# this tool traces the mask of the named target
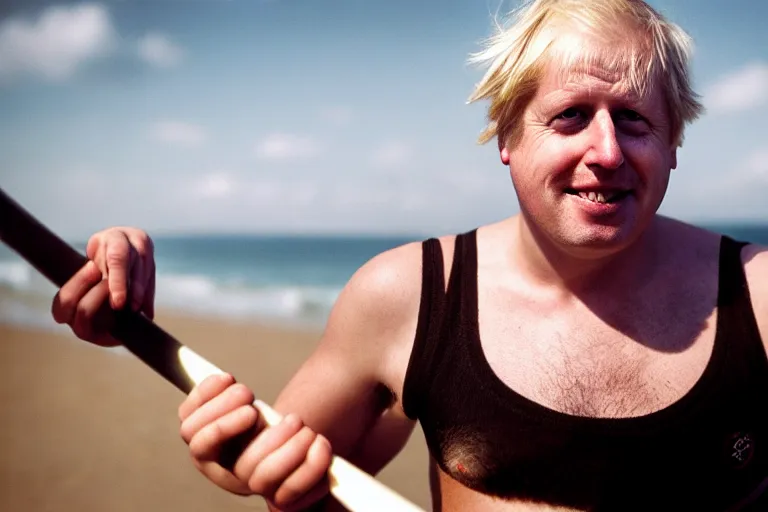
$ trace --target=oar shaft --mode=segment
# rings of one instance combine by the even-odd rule
[[[86,263],[87,258],[72,247],[35,218],[0,188],[0,239],[23,258],[56,286],[61,287]],[[111,334],[117,339],[130,351],[183,392],[188,394],[195,384],[176,362],[176,356],[182,344],[146,317],[128,310],[114,312],[114,327]]]
[[[140,359],[183,392],[187,394],[207,376],[223,372],[211,363],[185,346],[145,316],[127,309],[113,312],[115,321],[111,334]],[[53,283],[61,288],[86,262],[86,258],[36,219],[0,188],[0,239]],[[334,456],[329,472],[331,493],[352,512],[385,511],[420,512],[420,509],[373,478],[340,457]],[[281,416],[262,401],[257,400],[254,404],[268,424],[272,425],[280,421]]]

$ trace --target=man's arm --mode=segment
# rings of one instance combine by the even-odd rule
[[[300,368],[277,398],[274,407],[287,420],[263,430],[259,428],[255,410],[250,406],[254,393],[230,378],[208,378],[193,390],[179,408],[182,437],[189,446],[194,465],[217,486],[238,494],[258,494],[273,506],[297,509],[315,503],[327,489],[321,481],[328,468],[331,452],[356,463],[369,471],[375,471],[400,451],[405,441],[390,435],[394,432],[407,433],[414,423],[403,415],[399,400],[415,333],[421,294],[421,245],[415,242],[381,254],[367,263],[352,277],[336,302],[321,340],[314,352]],[[224,444],[239,435],[259,431],[233,464],[222,466],[218,458]]]
[[[764,344],[768,351],[768,246],[750,245],[743,249],[742,254],[742,259],[744,266],[752,304],[759,331]]]
[[[411,433],[414,423],[404,415],[397,397],[401,397],[403,380],[416,329],[421,287],[421,244],[411,243],[378,255],[358,270],[341,293],[331,313],[325,330],[317,348],[280,394],[273,407],[281,413],[296,412],[309,427],[328,438],[335,454],[346,458],[370,473],[376,473],[400,451]]]

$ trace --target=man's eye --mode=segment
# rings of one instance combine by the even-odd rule
[[[642,116],[633,110],[626,109],[619,112],[618,115],[619,119],[632,122],[640,121],[644,120]]]
[[[565,110],[558,115],[556,119],[571,120],[577,120],[583,117],[583,113],[577,108],[572,107]]]

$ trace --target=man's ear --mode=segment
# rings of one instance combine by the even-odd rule
[[[677,168],[677,148],[676,146],[671,149],[671,162],[670,166],[672,170]]]
[[[509,165],[510,161],[509,151],[508,150],[506,146],[505,146],[501,148],[500,152],[500,156],[501,160],[504,165]]]

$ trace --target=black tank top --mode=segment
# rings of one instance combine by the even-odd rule
[[[595,511],[658,510],[724,510],[758,492],[768,472],[768,362],[753,313],[740,256],[742,245],[727,237],[721,237],[717,322],[713,353],[700,379],[684,397],[667,407],[644,416],[628,418],[591,418],[561,413],[531,401],[506,386],[491,369],[481,348],[478,325],[476,230],[457,236],[447,293],[444,284],[443,259],[439,241],[434,238],[423,242],[423,281],[418,326],[406,375],[402,400],[406,415],[420,421],[431,456],[449,476],[471,489],[500,498],[516,498]]]

